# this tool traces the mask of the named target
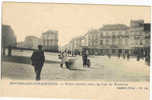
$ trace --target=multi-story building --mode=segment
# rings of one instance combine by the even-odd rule
[[[144,20],[131,20],[130,22],[130,26],[129,26],[122,24],[112,24],[104,25],[99,29],[94,29],[90,30],[81,38],[81,42],[78,42],[77,39],[77,38],[71,40],[70,43],[72,44],[71,46],[71,50],[74,50],[78,48],[84,48],[88,49],[90,55],[91,54],[111,54],[115,55],[120,54],[120,55],[129,54],[134,54],[136,50],[140,51],[139,50],[140,47],[143,53],[145,47],[146,48],[150,48],[150,24],[146,23],[144,23]],[[78,46],[77,43],[79,44]]]
[[[150,43],[151,40],[150,38],[151,34],[150,36],[151,28],[150,30],[151,26],[150,25],[152,24],[149,23],[145,23],[144,25],[145,39],[145,46],[144,47],[145,55],[147,58],[148,59],[144,59],[148,62],[149,65],[150,63],[150,47],[151,41]]]
[[[82,36],[78,36],[80,37],[73,38],[69,43],[65,45],[66,47],[65,46],[66,50],[71,51],[72,54],[80,54],[81,50],[81,46],[82,42],[81,44],[82,40]]]
[[[67,50],[72,51],[72,49],[71,42],[68,43],[63,46],[62,47],[60,51],[63,52]]]
[[[150,26],[151,28],[150,23],[145,23],[144,26],[145,38],[145,47],[151,48],[150,47],[150,33],[151,31]]]
[[[98,40],[97,42],[99,31],[94,29],[92,30],[91,30],[87,32],[88,36],[88,42],[89,40],[88,45],[89,48],[96,47],[98,44]]]
[[[82,43],[82,48],[88,49],[89,53],[92,54],[92,51],[93,53],[98,44],[98,40],[99,30],[93,29],[91,30],[89,30],[83,37],[82,41],[83,45]]]
[[[58,51],[58,32],[54,30],[49,30],[43,33],[42,34],[42,38],[44,49],[50,51]]]
[[[76,50],[80,51],[81,49],[81,44],[82,36],[80,36],[73,39],[73,48]]]
[[[136,48],[146,48],[144,47],[150,45],[150,26],[149,24],[149,29],[147,28],[147,32],[146,29],[144,27],[145,25],[143,20],[132,20],[130,23],[130,27],[127,26],[122,24],[104,25],[103,27],[98,30],[93,30],[87,33],[89,38],[88,40],[89,45],[88,46],[90,55],[91,54],[109,54],[107,53],[114,54],[119,54],[117,53],[126,54],[128,53],[133,54],[135,49]],[[144,38],[147,37],[147,39]]]
[[[40,38],[33,36],[27,36],[24,41],[24,48],[35,49],[39,48],[38,47],[38,45],[42,45],[42,40]]]
[[[99,35],[97,41],[98,39],[98,49],[101,49],[100,53],[106,54],[107,53],[117,54],[118,51],[123,52],[122,50],[127,49],[129,49],[129,34],[128,30],[127,32],[128,28],[126,25],[120,24],[116,24],[112,25],[105,25],[101,28],[99,30]]]
[[[82,50],[82,48],[84,45],[83,46],[84,37],[82,36],[77,36],[79,37],[74,38],[65,45],[63,46],[62,51],[68,51],[72,54],[80,54]]]
[[[132,40],[131,43],[132,41],[131,47],[143,47],[145,43],[145,38],[144,25],[144,21],[142,20],[135,20],[130,22],[130,27],[128,31],[129,31],[131,40]]]
[[[143,53],[145,53],[147,49],[145,49],[149,47],[150,50],[150,24],[148,24],[144,23],[144,20],[135,20],[130,22],[130,27],[129,31],[131,35],[130,38],[131,38],[131,42],[132,42],[130,46],[132,47],[132,49],[135,53],[135,55],[138,51],[141,55],[141,56],[146,55]]]
[[[89,44],[88,39],[88,34],[84,34],[86,35],[82,36],[81,45],[81,47],[88,47]]]

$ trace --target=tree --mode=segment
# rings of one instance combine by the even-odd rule
[[[5,54],[5,49],[9,47],[9,46],[14,47],[16,46],[16,37],[12,28],[10,27],[12,26],[6,25],[2,25],[2,51],[4,56]]]

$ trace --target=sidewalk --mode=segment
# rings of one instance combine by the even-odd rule
[[[11,62],[18,63],[27,64],[31,64],[31,58],[26,56],[2,56],[2,61]],[[54,60],[56,59],[52,60],[48,60],[46,59],[45,63],[60,63],[60,60]]]

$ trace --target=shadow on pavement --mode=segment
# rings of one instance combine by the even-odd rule
[[[2,63],[2,69],[1,67],[2,71],[2,79],[6,79],[17,80],[30,80],[28,79],[33,80],[34,78],[34,72],[33,74],[34,69],[33,69],[32,65],[28,64],[22,64],[22,65],[18,63],[15,63],[15,66],[14,63],[11,62],[10,64],[10,62],[6,63],[5,62],[5,66],[3,62]]]
[[[11,62],[21,63],[26,64],[31,64],[31,60],[30,57],[20,56],[2,56],[2,61]],[[54,61],[46,60],[45,63],[61,63],[58,61]]]
[[[70,69],[68,70],[75,71],[87,71],[84,69]]]

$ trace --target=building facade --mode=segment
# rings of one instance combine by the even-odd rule
[[[25,46],[23,48],[33,49],[37,49],[38,47],[38,45],[42,45],[42,40],[40,38],[33,36],[27,36],[27,38],[26,36],[23,44]],[[22,46],[22,45],[21,44],[21,46]]]
[[[137,54],[142,57],[146,54],[146,51],[149,55],[150,51],[150,24],[146,24],[145,25],[144,20],[135,20],[130,22],[130,27],[129,31],[131,35],[132,40],[132,44],[131,45],[134,55],[138,55]]]
[[[81,51],[82,47],[82,43],[83,37],[82,36],[78,36],[80,37],[73,38],[70,42],[63,46],[63,50],[61,51],[68,51],[72,54],[80,54],[82,50]]]
[[[42,34],[42,38],[44,49],[50,51],[58,51],[58,32],[53,30],[49,30],[43,33]]]
[[[89,38],[88,34],[84,34],[86,35],[82,36],[81,45],[82,49],[84,47],[88,47],[89,43],[88,40],[88,36]]]
[[[75,39],[77,38],[72,39],[69,44],[72,43],[71,48],[71,50],[74,50],[78,48],[86,48],[89,52],[89,54],[97,55],[95,54],[102,55],[117,55],[121,56],[122,55],[124,56],[129,54],[130,55],[134,55],[136,54],[136,50],[143,52],[146,48],[150,48],[150,24],[146,23],[144,23],[144,20],[131,20],[129,26],[122,24],[114,24],[102,25],[104,26],[98,29],[94,29],[90,30],[81,38],[81,42],[79,42]],[[76,44],[78,43],[79,45]]]
[[[22,42],[17,42],[17,48],[24,48],[24,41],[20,41]]]
[[[120,24],[116,24],[112,25],[104,25],[101,29],[100,27],[99,32],[98,36],[99,35],[97,40],[98,42],[97,48],[101,50],[99,51],[98,49],[98,53],[101,54],[117,54],[119,52],[124,52],[124,49],[130,49],[129,44],[130,44],[129,41],[130,38],[129,38],[128,27],[126,25]]]

